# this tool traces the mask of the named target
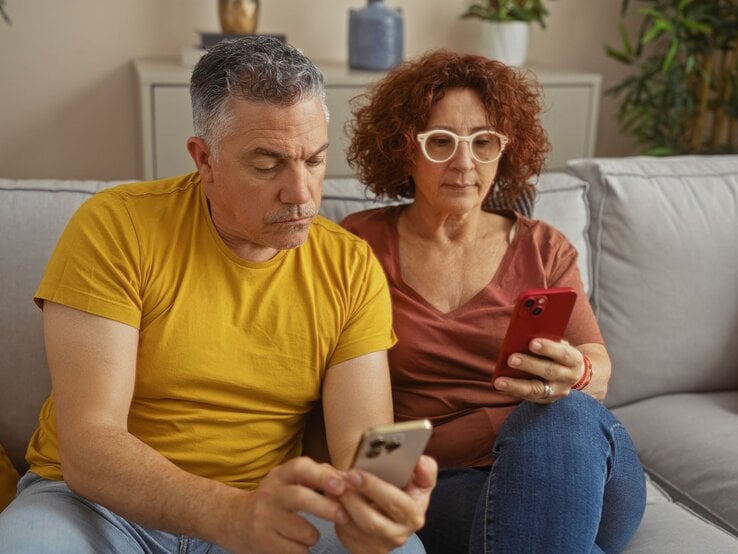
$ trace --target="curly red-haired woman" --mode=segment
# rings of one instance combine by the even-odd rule
[[[538,118],[541,110],[539,88],[529,75],[483,57],[436,51],[397,67],[381,80],[355,108],[349,160],[369,189],[382,197],[413,200],[403,205],[370,210],[349,216],[343,224],[371,244],[390,282],[398,344],[390,351],[395,417],[399,420],[430,418],[435,427],[428,451],[442,468],[421,535],[428,552],[582,552],[622,550],[639,525],[646,501],[643,471],[626,430],[602,404],[611,372],[610,361],[578,272],[576,250],[557,229],[523,215],[535,196],[534,180],[541,171],[550,148]],[[532,339],[529,352],[514,353],[507,361],[529,378],[492,377],[495,363],[517,296],[522,290],[569,286],[579,292],[564,340]]]

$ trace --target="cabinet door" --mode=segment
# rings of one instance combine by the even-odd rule
[[[192,172],[196,167],[186,148],[186,139],[193,134],[191,105],[188,86],[174,85],[152,85],[153,107],[153,178],[157,179]]]
[[[543,87],[544,109],[541,120],[544,127],[548,134],[549,141],[552,145],[552,150],[548,157],[545,170],[549,171],[565,169],[567,161],[572,159],[593,156],[596,109],[596,91],[593,87],[579,84],[572,85],[547,84]]]
[[[363,88],[351,86],[328,86],[326,90],[326,102],[330,115],[330,119],[328,128],[330,145],[328,153],[326,176],[330,178],[349,177],[355,177],[354,173],[350,168],[346,160],[346,150],[349,144],[344,128],[345,124],[351,118],[350,100],[354,97],[363,92]]]

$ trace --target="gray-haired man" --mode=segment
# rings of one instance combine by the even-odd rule
[[[393,419],[385,351],[394,343],[389,296],[382,271],[365,243],[318,215],[328,142],[322,75],[298,50],[269,38],[250,38],[217,45],[196,65],[191,82],[195,132],[186,145],[199,171],[190,175],[114,188],[94,196],[74,215],[58,244],[34,299],[44,310],[45,341],[53,386],[27,453],[31,471],[21,480],[19,497],[0,515],[1,552],[173,552],[178,551],[303,552],[317,543],[316,551],[385,551],[400,546],[409,551],[423,550],[413,532],[421,526],[437,470],[433,460],[422,458],[409,485],[402,491],[366,473],[348,470],[352,451],[363,429]],[[332,466],[299,456],[306,415],[317,405],[322,405]]]

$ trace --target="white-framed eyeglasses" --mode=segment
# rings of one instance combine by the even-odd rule
[[[449,161],[456,153],[459,142],[468,142],[472,158],[479,163],[491,163],[497,161],[502,154],[508,141],[506,136],[491,130],[482,130],[467,136],[462,136],[450,131],[438,129],[420,133],[416,137],[421,146],[422,152],[429,161],[437,163],[443,163]]]

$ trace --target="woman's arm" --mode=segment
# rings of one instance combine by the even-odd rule
[[[580,345],[577,348],[582,354],[588,357],[592,365],[592,375],[590,383],[582,389],[586,393],[599,400],[603,400],[606,396],[612,368],[610,359],[605,346],[601,344],[592,343]]]

